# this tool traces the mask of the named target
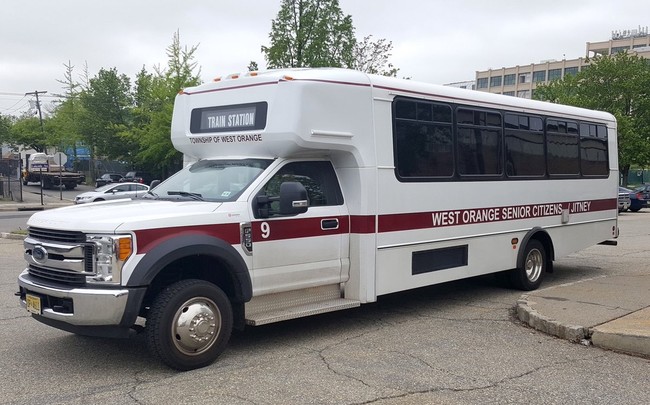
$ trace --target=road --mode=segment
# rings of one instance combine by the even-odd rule
[[[380,297],[379,302],[351,310],[253,328],[235,334],[228,349],[214,365],[182,374],[171,370],[149,357],[141,334],[126,340],[86,338],[59,331],[36,322],[17,303],[15,278],[23,266],[21,241],[0,239],[0,327],[0,404],[232,404],[378,404],[382,405],[510,403],[549,404],[646,404],[650,395],[650,360],[571,343],[532,330],[513,320],[512,309],[521,292],[505,289],[494,275]],[[650,245],[650,211],[623,215],[619,218],[622,231],[618,247],[595,246],[555,262],[555,272],[547,276],[545,287],[610,274],[632,274],[645,270],[650,252],[637,246]]]

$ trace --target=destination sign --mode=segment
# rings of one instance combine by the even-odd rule
[[[252,130],[259,130],[264,129],[266,123],[267,109],[267,102],[254,103],[214,107],[210,107],[195,109],[192,112],[190,129],[191,133],[208,133]]]

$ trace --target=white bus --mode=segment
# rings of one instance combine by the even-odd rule
[[[139,317],[146,318],[145,330],[151,350],[169,366],[183,370],[209,365],[224,350],[233,327],[262,324],[358,306],[386,294],[506,270],[514,287],[526,290],[537,288],[558,257],[617,237],[617,154],[616,121],[610,114],[565,106],[371,75],[340,69],[298,69],[236,75],[182,91],[177,97],[172,120],[172,142],[193,163],[153,189],[147,200],[98,203],[39,213],[30,218],[26,250],[27,268],[19,278],[22,302],[40,321],[76,333],[124,336]],[[84,257],[80,270],[56,261],[71,255],[58,249],[64,244]],[[72,289],[59,285],[71,282],[60,275],[78,274]]]

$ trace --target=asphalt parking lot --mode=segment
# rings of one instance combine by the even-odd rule
[[[650,396],[650,360],[562,340],[524,326],[515,318],[513,309],[522,292],[506,289],[496,277],[488,276],[381,297],[378,302],[350,310],[252,328],[235,334],[228,349],[214,365],[201,369],[178,374],[151,358],[140,335],[124,340],[86,338],[53,329],[35,321],[17,304],[15,280],[23,265],[21,240],[0,239],[0,290],[1,316],[0,403],[17,404],[45,403],[58,404],[168,404],[407,404],[548,403],[645,404]],[[545,280],[545,287],[611,274],[640,274],[647,271],[643,261],[649,257],[641,247],[650,243],[650,213],[622,214],[620,246],[596,246],[556,262],[556,271]]]

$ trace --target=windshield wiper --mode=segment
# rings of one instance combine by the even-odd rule
[[[169,195],[177,195],[190,198],[199,201],[204,201],[201,194],[197,193],[188,192],[182,191],[167,191],[168,196]]]

